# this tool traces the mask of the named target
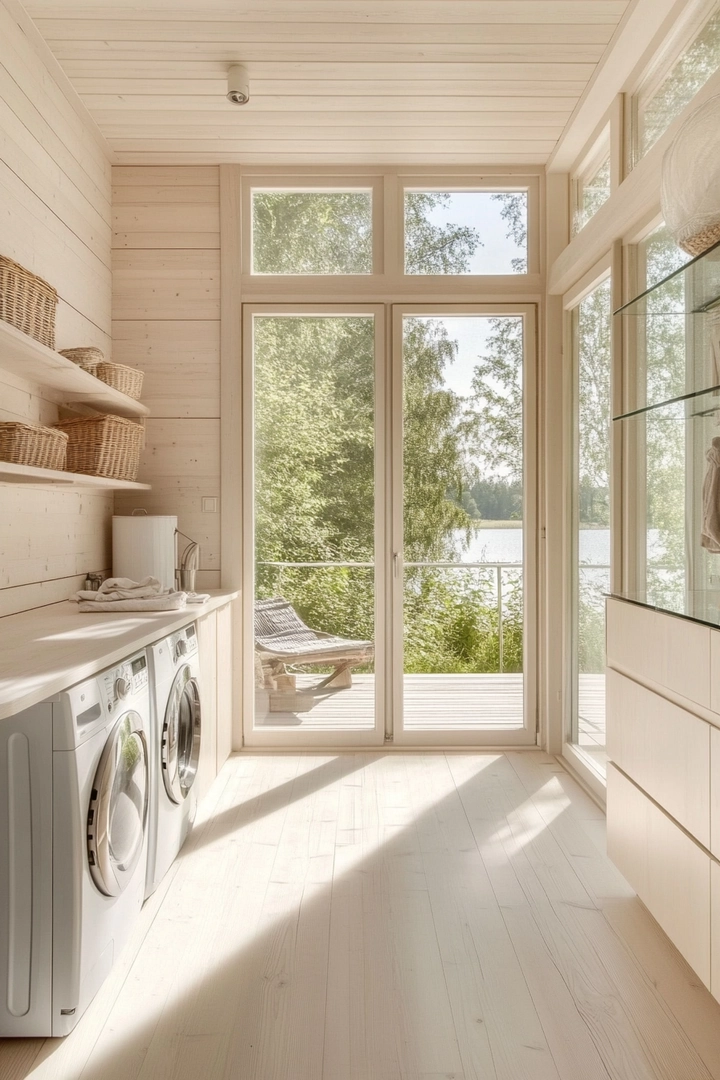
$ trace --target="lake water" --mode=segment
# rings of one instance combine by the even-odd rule
[[[465,535],[462,531],[457,534],[458,552],[463,562],[522,563],[523,530],[519,528],[488,528],[473,530],[469,547],[464,549]],[[579,552],[581,562],[597,565],[608,565],[610,561],[610,529],[584,529],[580,531]]]

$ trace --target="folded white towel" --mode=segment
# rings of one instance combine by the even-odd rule
[[[210,599],[210,594],[204,593],[197,593],[193,592],[187,594],[187,604],[203,604]]]
[[[186,605],[187,594],[183,592],[167,592],[160,595],[130,599],[124,599],[112,600],[101,597],[95,600],[79,599],[78,608],[80,612],[100,612],[155,611],[182,610]]]

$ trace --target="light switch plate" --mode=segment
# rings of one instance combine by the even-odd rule
[[[218,509],[218,497],[202,497],[201,504],[202,512],[211,513],[217,513]]]

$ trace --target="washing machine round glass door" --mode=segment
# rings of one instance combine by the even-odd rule
[[[166,792],[174,803],[181,804],[189,794],[196,777],[199,761],[201,741],[201,703],[197,679],[193,677],[190,667],[185,665],[178,672],[174,680],[166,708],[161,745],[162,771]]]
[[[110,732],[96,772],[88,813],[88,858],[91,872],[96,885],[105,895],[116,896],[123,892],[143,853],[148,800],[148,757],[145,733],[140,715],[132,710],[119,718]]]

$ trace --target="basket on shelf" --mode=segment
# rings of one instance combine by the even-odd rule
[[[144,373],[135,368],[102,360],[97,365],[95,373],[97,378],[134,400],[139,400],[141,395],[144,377]]]
[[[0,460],[16,464],[58,470],[65,470],[66,466],[68,435],[62,431],[38,424],[23,422],[0,422]]]
[[[134,481],[138,473],[140,452],[143,444],[144,427],[123,417],[102,414],[59,422],[56,426],[68,435],[67,466],[68,471],[115,479]]]
[[[104,361],[104,354],[99,348],[91,347],[85,347],[81,348],[76,348],[60,350],[60,354],[70,360],[78,366],[93,375],[96,375],[97,367],[99,363]]]
[[[57,291],[49,284],[8,257],[0,255],[0,318],[50,348],[55,349],[55,321],[58,298]]]

